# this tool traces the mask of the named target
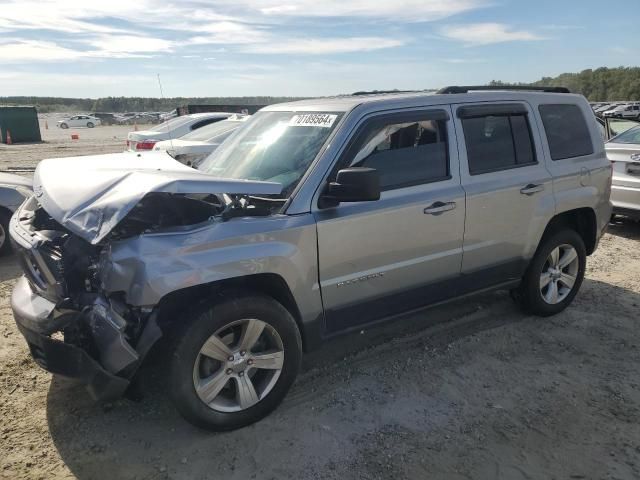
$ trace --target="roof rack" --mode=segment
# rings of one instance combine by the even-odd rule
[[[534,91],[550,93],[571,93],[569,89],[565,87],[539,86],[508,85],[489,85],[485,86],[451,86],[445,87],[438,91],[437,94],[460,94],[467,93],[471,91],[502,91],[506,90],[523,91]]]
[[[356,96],[366,95],[387,94],[392,94],[411,93],[415,93],[418,91],[414,90],[376,90],[372,91],[360,91],[352,93],[351,95]]]

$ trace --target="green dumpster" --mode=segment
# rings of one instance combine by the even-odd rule
[[[0,138],[2,143],[8,143],[8,133],[10,133],[12,143],[29,142],[37,142],[42,141],[36,108],[32,106],[0,106]]]

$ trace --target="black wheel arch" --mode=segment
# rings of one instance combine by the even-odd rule
[[[589,207],[584,207],[566,211],[555,215],[549,222],[546,227],[539,244],[542,244],[545,239],[549,236],[564,228],[569,228],[577,232],[582,238],[586,247],[587,255],[591,255],[595,250],[597,243],[597,221],[595,211]]]
[[[303,350],[307,351],[317,344],[319,340],[313,329],[304,323],[296,301],[287,283],[280,275],[272,273],[262,273],[225,279],[181,289],[170,293],[163,297],[157,306],[158,314],[158,324],[165,334],[175,328],[180,326],[180,318],[184,313],[184,306],[188,305],[193,308],[216,297],[225,298],[231,295],[246,293],[262,293],[272,298],[286,308],[295,320],[302,339]]]

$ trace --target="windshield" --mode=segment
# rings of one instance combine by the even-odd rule
[[[203,141],[205,142],[210,141],[221,135],[229,132],[239,127],[243,123],[240,121],[234,121],[225,120],[208,125],[195,130],[181,137],[181,140]]]
[[[635,127],[631,128],[622,133],[615,137],[610,140],[611,143],[636,144],[640,144],[640,125]]]
[[[300,112],[267,112],[256,113],[244,126],[239,129],[200,165],[199,169],[217,177],[278,182],[283,185],[283,196],[288,197],[293,190],[336,126],[343,113]]]

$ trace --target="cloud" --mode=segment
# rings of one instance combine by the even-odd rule
[[[150,53],[165,52],[170,52],[176,43],[174,42],[158,38],[127,35],[104,35],[87,41],[89,45],[97,49],[94,51],[85,52],[89,55],[94,54],[100,56],[105,56],[122,54],[139,53],[146,52]]]
[[[231,0],[234,5],[243,6],[250,11],[257,11],[267,16],[314,17],[350,17],[380,19],[391,21],[435,21],[457,14],[482,7],[488,4],[488,0],[407,0],[385,1],[356,0]],[[227,0],[221,3],[229,3]]]
[[[38,62],[45,62],[113,58],[147,58],[160,51],[171,51],[172,43],[161,39],[131,36],[106,36],[94,38],[88,42],[92,49],[86,50],[65,47],[50,41],[42,41],[23,39],[11,39],[0,45],[0,64]]]
[[[225,44],[231,45],[236,44],[247,44],[265,42],[270,40],[269,34],[265,28],[252,26],[238,22],[224,21],[195,25],[191,28],[200,34],[195,36],[184,42],[188,45]]]
[[[261,44],[251,45],[242,49],[242,51],[247,53],[270,54],[294,54],[317,55],[370,51],[401,46],[405,43],[402,40],[386,38],[376,37],[354,37],[350,38],[336,38],[298,39],[292,38]]]
[[[81,53],[75,50],[62,47],[52,42],[24,40],[18,40],[0,45],[0,63],[12,63],[30,61],[48,61],[71,60],[82,57]]]
[[[470,46],[477,46],[516,41],[532,41],[543,40],[544,38],[532,32],[523,30],[516,30],[507,25],[498,23],[478,23],[476,24],[468,24],[450,25],[442,27],[439,31],[441,35],[447,38],[463,42]]]

